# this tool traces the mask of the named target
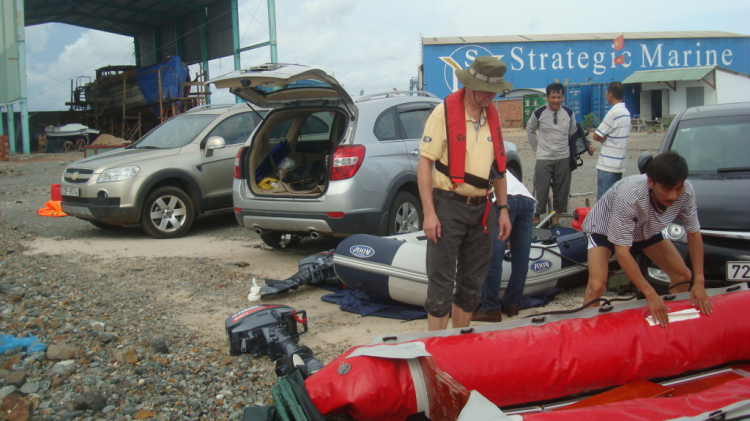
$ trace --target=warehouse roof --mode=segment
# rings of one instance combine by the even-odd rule
[[[723,68],[719,66],[705,66],[703,67],[698,67],[674,69],[654,70],[639,71],[635,72],[626,78],[622,83],[626,84],[654,82],[685,81],[697,81],[702,79],[711,72],[718,69],[726,72],[743,76],[747,76],[742,73]]]
[[[552,41],[609,40],[613,40],[617,37],[623,35],[625,40],[646,39],[694,38],[748,38],[750,35],[741,34],[719,31],[657,31],[651,32],[609,33],[586,33],[564,34],[513,35],[495,36],[468,36],[446,37],[422,37],[423,45],[456,44],[499,43],[510,43]]]

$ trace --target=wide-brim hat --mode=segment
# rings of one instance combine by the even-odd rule
[[[505,81],[504,76],[508,67],[503,61],[491,56],[480,56],[475,59],[469,69],[456,70],[455,73],[458,79],[464,86],[477,91],[482,91],[500,93],[505,93],[511,91],[513,87],[512,83]]]

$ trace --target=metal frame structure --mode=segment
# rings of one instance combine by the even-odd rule
[[[201,64],[201,72],[199,76],[204,82],[209,79],[208,66],[209,60],[233,55],[235,71],[240,69],[240,52],[270,46],[271,63],[277,63],[277,50],[275,12],[275,0],[267,0],[269,24],[269,41],[246,47],[240,47],[238,0],[142,0],[136,3],[129,0],[71,0],[63,2],[52,0],[13,0],[15,9],[13,15],[16,25],[16,42],[19,48],[18,57],[19,74],[17,82],[22,89],[18,99],[0,105],[0,112],[7,113],[8,134],[11,153],[15,153],[15,138],[14,105],[20,104],[24,155],[30,153],[27,101],[26,95],[24,27],[53,22],[68,24],[133,37],[136,62],[138,66],[161,62],[161,55],[178,55],[188,64]],[[205,87],[206,102],[210,103],[210,91]],[[5,16],[4,26],[10,18]],[[0,132],[6,127],[0,124]]]

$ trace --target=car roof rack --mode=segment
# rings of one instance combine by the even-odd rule
[[[229,103],[222,103],[220,104],[207,104],[199,105],[189,109],[189,110],[186,111],[195,111],[207,109],[218,108],[227,108],[232,107],[239,104]]]
[[[422,91],[417,91],[409,90],[407,91],[389,91],[378,93],[360,96],[356,98],[355,102],[360,102],[369,100],[377,98],[388,98],[398,96],[419,96],[439,99],[440,98],[430,92]]]

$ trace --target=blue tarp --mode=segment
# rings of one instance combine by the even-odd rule
[[[162,100],[169,100],[184,97],[184,88],[181,83],[188,81],[188,69],[179,56],[171,56],[163,62],[142,68],[135,72],[136,81],[144,98],[148,104],[159,102],[159,78],[161,78],[161,84]],[[158,107],[152,107],[152,111],[157,115],[160,115]]]
[[[427,313],[423,309],[416,307],[398,303],[383,303],[372,301],[368,295],[362,291],[351,289],[343,289],[333,294],[324,295],[320,298],[324,301],[334,303],[340,306],[342,310],[365,316],[370,316],[406,320],[413,320],[427,317]],[[520,305],[520,309],[543,306],[549,303],[553,297],[564,290],[556,288],[545,294],[540,294],[528,296],[524,296]]]
[[[24,338],[17,338],[11,335],[0,334],[0,355],[11,349],[18,347],[22,347],[27,353],[31,353],[40,351],[44,351],[47,349],[46,345],[39,340],[40,339],[31,335]]]

